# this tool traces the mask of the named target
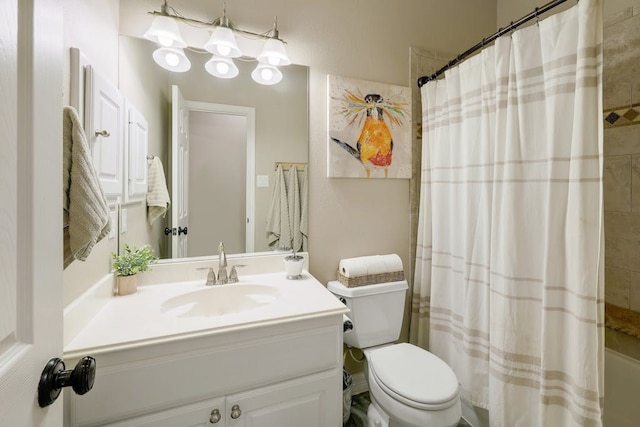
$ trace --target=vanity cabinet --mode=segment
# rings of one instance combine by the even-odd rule
[[[105,195],[110,198],[121,197],[123,192],[124,132],[124,122],[125,118],[124,105],[124,99],[118,89],[94,70],[92,66],[88,64],[85,71],[85,125],[86,135],[91,149],[94,167]]]
[[[331,418],[330,398],[329,393],[335,393],[335,372],[331,370],[323,373],[305,376],[298,379],[231,395],[177,407],[151,414],[133,418],[118,422],[106,424],[111,427],[175,427],[180,426],[251,427],[255,426],[266,427],[285,427],[289,426],[322,427],[332,425],[328,423]]]
[[[104,348],[94,355],[97,365],[95,385],[89,394],[78,396],[65,390],[65,426],[151,426],[298,427],[339,427],[342,422],[342,314],[322,316],[281,322],[207,334],[169,338],[161,342],[136,346]],[[72,367],[77,358],[66,357],[65,363]]]
[[[127,130],[125,134],[125,165],[128,165],[124,170],[124,203],[136,202],[144,199],[147,192],[147,164],[149,126],[144,116],[129,100],[125,100],[125,108],[127,120]]]

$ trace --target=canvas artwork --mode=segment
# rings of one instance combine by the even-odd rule
[[[405,87],[328,75],[328,132],[327,177],[376,178],[411,178],[411,142],[410,89]]]

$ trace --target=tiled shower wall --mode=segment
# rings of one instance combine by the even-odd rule
[[[640,313],[640,2],[610,17],[605,21],[604,38],[603,96],[604,100],[604,198],[605,222],[605,302]]]

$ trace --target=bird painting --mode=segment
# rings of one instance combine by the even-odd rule
[[[394,136],[390,128],[401,127],[408,118],[407,106],[408,102],[401,100],[394,100],[393,97],[386,98],[380,93],[369,93],[363,96],[361,90],[355,89],[343,88],[341,95],[333,97],[337,107],[334,113],[341,115],[347,127],[359,129],[356,141],[349,141],[344,137],[330,136],[331,141],[340,147],[361,164],[367,178],[371,177],[374,170],[382,170],[381,175],[387,178],[394,158]]]

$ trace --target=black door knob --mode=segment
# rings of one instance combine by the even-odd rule
[[[83,395],[92,389],[95,379],[96,362],[94,358],[90,356],[86,356],[80,359],[73,370],[65,370],[65,364],[60,358],[53,358],[48,361],[41,375],[38,387],[38,402],[40,407],[46,407],[53,403],[59,395],[63,387],[71,386],[75,393],[79,395]]]

